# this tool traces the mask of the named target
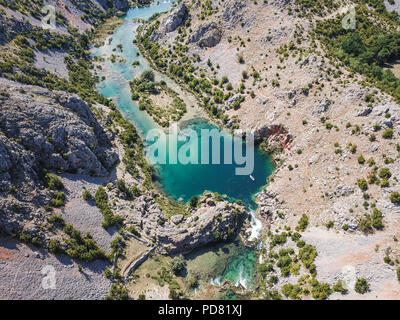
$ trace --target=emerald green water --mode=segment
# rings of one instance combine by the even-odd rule
[[[144,70],[151,69],[147,61],[138,54],[138,48],[132,43],[136,36],[136,30],[139,24],[132,19],[138,18],[147,19],[155,13],[168,11],[173,0],[153,4],[148,7],[130,9],[125,18],[123,25],[116,29],[113,35],[105,41],[104,45],[98,48],[93,48],[93,56],[101,56],[106,59],[102,64],[102,69],[98,73],[100,77],[105,76],[98,86],[98,91],[108,98],[112,98],[125,117],[133,122],[143,137],[151,130],[158,127],[144,111],[139,110],[138,104],[131,100],[131,95],[128,82],[135,77],[140,75]],[[179,201],[188,201],[192,196],[201,194],[206,190],[220,193],[230,200],[241,199],[248,208],[254,210],[256,206],[253,200],[254,195],[266,184],[266,180],[273,170],[273,164],[267,156],[255,148],[254,153],[254,182],[248,175],[242,176],[235,175],[236,164],[211,164],[207,165],[197,164],[173,164],[157,165],[158,173],[158,183],[166,194]],[[253,273],[255,262],[255,256],[254,249],[244,248],[231,258],[221,276],[220,280],[226,279],[230,280],[235,284],[241,282],[249,282]],[[195,119],[183,127],[192,129],[199,133],[201,129],[211,129],[217,127],[205,119]],[[112,54],[122,57],[125,61],[113,63],[107,59]],[[124,50],[112,51],[121,43]],[[233,139],[229,134],[224,132],[223,135],[224,139]],[[132,63],[137,60],[141,63],[138,67],[133,67]]]
[[[254,170],[251,174],[255,177],[255,182],[247,175],[236,175],[235,170],[238,167],[244,167],[244,165],[236,166],[233,155],[230,160],[231,164],[225,164],[227,159],[224,158],[224,142],[225,140],[232,145],[234,140],[238,140],[241,145],[241,138],[234,138],[229,134],[224,132],[220,138],[220,144],[219,153],[221,158],[219,164],[211,164],[207,165],[197,164],[170,164],[169,157],[170,156],[167,152],[167,164],[159,165],[159,181],[164,190],[175,199],[180,199],[186,202],[194,195],[200,195],[206,190],[216,192],[226,196],[230,201],[237,199],[242,200],[248,208],[255,209],[255,204],[252,197],[266,182],[267,177],[271,174],[273,167],[268,158],[256,148],[252,147],[245,151],[251,155],[254,154]],[[207,129],[211,130],[217,128],[212,124],[203,119],[197,119],[186,125],[184,128],[194,130],[197,134],[198,140],[189,143],[190,140],[178,142],[178,149],[185,144],[189,149],[193,144],[197,145],[199,155],[201,150],[201,130]],[[212,145],[210,142],[209,149],[209,162],[212,163]],[[199,156],[197,160],[201,163]]]

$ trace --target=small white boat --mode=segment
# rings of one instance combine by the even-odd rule
[[[255,178],[251,175],[250,174],[250,179],[253,181],[255,181]]]

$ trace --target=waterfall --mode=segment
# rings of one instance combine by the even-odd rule
[[[248,239],[248,241],[253,241],[258,239],[259,238],[262,227],[262,223],[261,220],[256,217],[256,212],[252,210],[250,213],[251,214],[251,218],[250,223],[251,227],[249,230],[251,233]]]

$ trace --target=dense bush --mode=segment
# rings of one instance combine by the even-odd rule
[[[48,187],[52,190],[60,190],[64,188],[64,186],[60,178],[58,177],[54,174],[49,173],[45,175],[45,180]]]
[[[296,231],[300,231],[304,232],[306,229],[309,223],[309,220],[307,215],[305,214],[304,213],[298,222],[298,224],[296,228]]]
[[[189,203],[190,207],[194,209],[195,208],[197,207],[199,200],[198,196],[194,196],[190,199]]]
[[[92,199],[92,196],[89,190],[85,189],[82,194],[82,198],[86,201],[88,201]]]
[[[81,232],[73,228],[71,224],[65,226],[63,230],[70,238],[65,241],[68,247],[66,252],[69,256],[73,258],[88,262],[98,259],[105,259],[106,257],[105,252],[97,246],[96,242],[92,238],[90,234],[87,234],[84,238],[81,233]]]
[[[180,274],[184,269],[186,265],[185,259],[184,259],[183,255],[179,255],[179,256],[174,257],[170,263],[170,267],[174,274]]]
[[[127,300],[129,296],[128,295],[128,291],[122,284],[118,283],[113,283],[111,286],[109,295],[108,295],[104,298],[107,300]]]
[[[325,45],[327,50],[331,56],[335,56],[339,59],[352,70],[367,77],[368,81],[373,83],[383,90],[393,95],[400,102],[400,82],[386,66],[393,61],[400,57],[400,33],[397,28],[398,20],[398,15],[395,13],[388,13],[384,7],[383,2],[379,0],[367,0],[363,2],[372,5],[376,10],[371,12],[367,7],[360,5],[356,6],[357,18],[357,27],[356,31],[343,29],[341,22],[344,16],[342,15],[336,18],[317,21],[316,34]],[[384,135],[388,138],[391,136],[389,131]]]
[[[119,225],[123,222],[121,217],[117,215],[113,215],[111,208],[108,202],[108,197],[106,192],[103,186],[99,186],[95,194],[95,201],[96,205],[100,210],[104,218],[104,220],[103,225],[102,223],[103,228],[108,228],[114,225]]]
[[[395,204],[400,204],[400,193],[398,192],[393,192],[390,197],[391,202]]]
[[[362,294],[367,293],[370,289],[370,287],[368,281],[364,278],[358,278],[355,284],[355,288],[354,288],[356,292]]]
[[[49,243],[49,251],[55,254],[63,252],[61,244],[58,240],[50,240]]]

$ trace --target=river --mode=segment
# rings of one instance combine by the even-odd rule
[[[139,24],[136,19],[147,19],[156,13],[164,12],[169,10],[174,0],[155,3],[148,7],[134,8],[128,11],[121,26],[116,29],[112,35],[108,37],[100,48],[93,48],[92,55],[105,58],[98,76],[103,79],[98,85],[97,90],[105,96],[112,99],[127,119],[132,121],[144,138],[150,130],[158,127],[146,112],[140,110],[136,102],[132,101],[129,85],[129,81],[138,76],[145,70],[151,69],[150,65],[139,53],[138,49],[133,42],[136,37],[136,31]],[[219,193],[230,201],[240,199],[252,213],[252,237],[256,239],[262,225],[255,215],[256,205],[254,201],[254,196],[266,183],[268,177],[274,169],[270,158],[256,148],[250,152],[254,152],[254,181],[247,175],[241,176],[235,175],[236,164],[229,164],[191,165],[173,164],[157,165],[159,185],[166,194],[177,201],[187,202],[192,196],[201,194],[206,190]],[[218,274],[213,274],[212,281],[217,284],[226,279],[238,284],[248,287],[251,281],[256,261],[254,249],[249,249],[237,242],[229,245],[228,252],[230,252],[223,268],[217,268]],[[196,117],[183,126],[192,129],[199,133],[200,140],[202,129],[213,129],[217,127],[206,119]],[[202,254],[207,255],[207,251],[203,251],[191,256],[189,260],[198,262]],[[113,63],[108,58],[113,54],[119,56],[123,59]],[[216,249],[208,249],[208,254],[216,253]],[[122,45],[123,50],[115,50],[118,45]],[[140,61],[138,66],[132,66],[134,61]],[[227,133],[223,133],[225,139],[231,136]],[[168,83],[173,82],[169,78]]]

